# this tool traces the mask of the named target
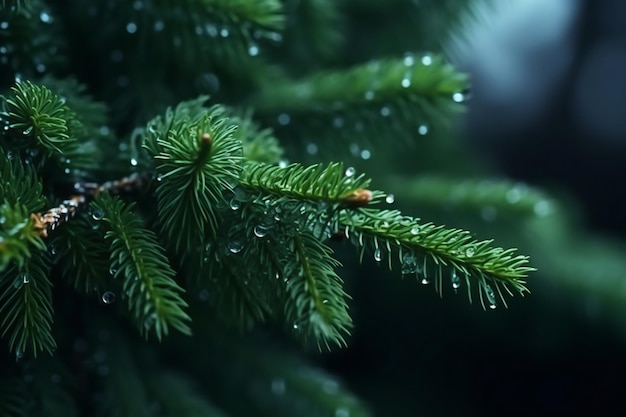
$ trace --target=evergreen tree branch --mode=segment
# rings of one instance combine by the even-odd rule
[[[168,333],[170,326],[184,334],[191,334],[187,323],[190,319],[185,310],[187,306],[179,294],[184,291],[174,280],[175,273],[170,266],[162,248],[158,245],[156,235],[145,228],[139,218],[131,212],[131,206],[126,206],[118,199],[101,192],[93,202],[93,209],[103,214],[102,220],[108,224],[110,230],[106,232],[105,238],[111,240],[111,251],[110,260],[113,277],[123,279],[123,290],[128,299],[128,307],[137,323],[141,334],[146,335],[152,331],[159,340]]]
[[[492,246],[492,240],[476,241],[468,231],[457,229],[447,229],[442,226],[436,226],[431,223],[420,224],[417,219],[402,215],[399,211],[387,210],[359,209],[358,212],[342,213],[340,220],[352,242],[361,248],[361,259],[366,249],[373,251],[375,261],[380,261],[386,258],[391,270],[394,247],[405,274],[414,273],[423,276],[423,283],[429,283],[432,275],[434,275],[436,289],[441,295],[443,291],[443,267],[449,267],[451,271],[450,281],[454,290],[458,289],[463,278],[467,284],[467,290],[470,301],[472,300],[471,282],[473,278],[479,285],[479,296],[484,309],[484,294],[490,307],[495,309],[498,295],[506,307],[501,287],[512,296],[514,291],[522,295],[528,291],[524,279],[533,268],[527,266],[528,256],[514,255],[515,249],[506,250]]]
[[[309,232],[295,231],[289,242],[294,254],[285,260],[283,272],[287,281],[285,299],[285,314],[287,322],[292,324],[294,332],[306,340],[310,338],[317,344],[318,350],[324,347],[330,351],[330,343],[342,346],[347,346],[344,336],[349,335],[352,322],[348,312],[347,300],[349,296],[343,291],[342,281],[333,270],[340,265],[331,255],[332,251]]]
[[[297,163],[284,167],[274,165],[253,163],[246,163],[240,182],[243,186],[254,192],[273,195],[278,198],[288,198],[300,200],[321,201],[331,204],[337,204],[344,207],[358,206],[378,201],[384,194],[377,191],[372,192],[367,190],[370,182],[363,174],[355,175],[354,168],[350,167],[344,170],[342,163],[318,164],[305,167]]]
[[[252,120],[252,111],[246,111],[239,115],[235,115],[231,117],[231,122],[239,127],[234,133],[234,138],[242,142],[244,159],[248,161],[267,163],[278,163],[284,152],[278,140],[273,134],[272,130],[268,128],[261,128],[257,123]]]
[[[545,192],[522,183],[505,180],[465,179],[449,178],[434,176],[422,176],[418,178],[405,178],[391,175],[384,183],[394,187],[396,197],[401,198],[406,201],[417,202],[421,205],[436,207],[445,207],[482,212],[484,218],[488,220],[500,213],[518,217],[545,216],[555,210],[555,203]]]
[[[0,324],[0,337],[8,339],[10,349],[19,359],[29,350],[35,357],[44,350],[51,355],[56,346],[51,330],[53,318],[52,301],[52,285],[48,277],[50,267],[46,252],[38,251],[33,251],[30,255],[28,264],[19,268],[11,268],[0,276],[0,316],[2,320]]]
[[[149,123],[144,146],[155,160],[158,184],[156,189],[159,217],[162,227],[176,251],[183,256],[190,244],[196,244],[217,233],[218,219],[215,207],[222,198],[223,192],[234,187],[241,171],[242,151],[242,144],[232,136],[236,127],[222,117],[223,110],[216,106],[206,110],[202,105],[206,98],[202,97],[196,100],[182,103],[174,110],[169,109],[164,118],[158,117]]]
[[[373,61],[347,69],[320,73],[297,81],[276,83],[269,83],[253,101],[261,117],[276,127],[279,132],[295,133],[305,137],[310,129],[315,129],[320,137],[333,138],[341,135],[352,138],[357,134],[367,142],[375,144],[390,136],[390,127],[394,136],[410,139],[431,129],[448,127],[450,113],[459,111],[463,107],[459,104],[465,100],[464,91],[468,88],[466,75],[457,72],[439,56],[407,54],[403,59],[390,59]]]

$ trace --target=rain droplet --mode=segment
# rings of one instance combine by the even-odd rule
[[[92,218],[97,221],[102,220],[102,219],[104,216],[104,212],[102,209],[98,208],[96,208],[92,213]]]
[[[347,177],[351,177],[355,175],[356,171],[357,170],[353,167],[348,167],[345,172],[345,176]]]
[[[525,186],[521,185],[517,185],[507,191],[506,195],[506,199],[509,204],[514,204],[518,203],[522,199],[523,195],[526,191],[526,190]]]
[[[280,113],[282,114],[278,115],[277,120],[280,125],[285,126],[289,124],[291,120],[289,115],[285,113]]]
[[[259,47],[256,45],[252,44],[248,49],[248,52],[250,56],[257,56],[259,53]]]
[[[229,250],[231,253],[236,254],[240,253],[243,248],[243,244],[239,241],[237,240],[235,240],[230,243]]]
[[[158,32],[162,31],[164,28],[164,22],[160,20],[156,20],[154,24],[154,30]]]
[[[54,244],[50,244],[49,248],[48,248],[50,255],[54,256],[58,253],[57,252],[56,248]]]
[[[18,347],[15,353],[16,359],[20,359],[23,358],[24,354],[24,350],[22,348]]]
[[[536,216],[541,217],[545,217],[552,213],[552,208],[551,203],[545,200],[540,200],[542,201],[538,201],[533,207],[533,210]]]
[[[496,309],[496,299],[495,294],[493,290],[489,284],[487,284],[484,289],[486,294],[490,309]]]
[[[0,29],[8,29],[9,25],[9,23],[5,21],[4,21],[0,23]]]
[[[366,100],[370,101],[374,99],[375,95],[375,93],[373,91],[369,90],[367,91],[366,91],[364,96]]]
[[[432,56],[428,55],[424,55],[421,60],[422,65],[427,66],[431,65],[433,63],[433,59]]]
[[[473,247],[468,247],[465,251],[465,256],[469,258],[470,257],[474,256],[475,252],[475,248]]]
[[[299,328],[299,324],[296,322],[293,323],[293,328],[294,330],[298,330]]]
[[[255,226],[253,231],[255,236],[259,238],[262,238],[266,236],[268,231],[267,228],[261,225],[256,225],[258,226]]]
[[[389,107],[385,106],[381,108],[380,113],[383,117],[386,117],[390,115],[391,113],[391,109]]]
[[[114,303],[115,301],[116,296],[115,295],[112,291],[107,291],[102,294],[102,298],[101,296],[103,302],[108,305]]]
[[[466,97],[465,96],[462,92],[455,92],[452,96],[453,101],[457,103],[460,103],[464,102]]]
[[[407,54],[404,58],[403,63],[404,61],[404,65],[408,67],[413,66],[415,62],[414,57],[413,55]]]
[[[420,228],[417,226],[415,226],[411,228],[410,233],[413,235],[418,235],[420,231]]]
[[[229,35],[229,30],[226,28],[222,28],[220,31],[220,36],[224,38],[228,37]]]
[[[411,82],[410,78],[406,77],[404,77],[401,82],[401,84],[403,88],[407,88],[411,86]]]
[[[286,386],[285,381],[281,378],[276,378],[272,380],[271,385],[271,389],[272,393],[276,395],[280,395],[284,394],[286,390]]]
[[[278,164],[279,167],[282,168],[286,168],[288,166],[288,162],[285,160],[280,160]]]
[[[112,266],[109,269],[109,274],[111,275],[115,275],[117,271],[117,269]]]
[[[138,165],[138,161],[134,156],[133,158],[131,158],[130,163],[132,166],[136,166]]]
[[[341,408],[337,408],[335,412],[335,417],[350,417],[350,412],[348,408],[344,407],[339,407]]]
[[[230,200],[229,207],[234,211],[238,210],[240,207],[240,202],[234,198]]]
[[[133,22],[130,22],[126,25],[126,29],[128,33],[132,34],[136,33],[137,29],[137,25]]]
[[[385,199],[386,203],[390,204],[394,203],[395,200],[395,196],[392,194],[388,194]]]
[[[418,127],[418,134],[422,135],[422,136],[427,134],[429,131],[429,129],[427,125],[425,124],[423,124]]]
[[[492,222],[496,220],[497,215],[497,211],[496,207],[492,206],[486,206],[481,209],[481,216],[484,221],[488,222]]]
[[[380,248],[376,248],[374,252],[374,259],[377,263],[378,262],[382,261],[383,255],[383,254]]]
[[[369,150],[365,149],[360,152],[360,154],[361,158],[365,160],[366,160],[370,159],[371,155],[371,152]]]
[[[306,149],[308,154],[309,153],[310,155],[314,155],[318,153],[318,148],[317,144],[313,143],[308,143]]]
[[[53,21],[53,17],[46,12],[44,11],[40,13],[40,20],[45,23],[52,23]]]
[[[401,274],[405,275],[414,273],[418,271],[418,267],[417,258],[411,253],[404,253],[402,258],[401,269]]]
[[[453,289],[457,290],[461,286],[460,282],[460,278],[458,275],[456,270],[454,268],[451,273],[451,281]]]
[[[424,276],[421,281],[421,284],[424,285],[428,285],[430,282],[427,277]]]

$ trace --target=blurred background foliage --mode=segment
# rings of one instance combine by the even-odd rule
[[[448,290],[441,301],[433,289],[380,267],[367,258],[362,266],[347,245],[337,244],[355,325],[349,348],[328,354],[297,353],[301,346],[281,339],[271,328],[254,331],[249,343],[237,343],[225,332],[207,332],[218,324],[201,321],[187,347],[166,341],[162,352],[144,355],[135,339],[110,341],[117,330],[96,325],[82,338],[65,344],[105,378],[108,374],[109,357],[157,380],[144,395],[159,395],[164,386],[180,387],[188,382],[175,373],[164,373],[155,357],[162,355],[192,374],[202,368],[196,406],[207,412],[206,398],[237,415],[245,415],[247,403],[240,398],[252,398],[259,415],[331,415],[345,417],[370,414],[383,416],[594,415],[601,409],[619,410],[621,406],[626,292],[624,247],[623,170],[626,148],[626,124],[622,111],[626,88],[626,35],[621,2],[609,0],[539,1],[385,0],[284,0],[289,23],[282,34],[263,21],[251,39],[239,43],[237,28],[226,15],[215,27],[189,25],[183,5],[179,14],[159,14],[170,4],[165,1],[133,2],[131,7],[115,7],[115,2],[70,0],[60,3],[31,1],[36,18],[18,20],[9,51],[0,32],[1,85],[4,91],[16,77],[75,76],[97,100],[107,103],[110,121],[97,134],[128,137],[134,128],[173,103],[201,94],[211,94],[216,102],[260,108],[257,117],[262,126],[274,128],[288,160],[308,162],[339,159],[374,178],[373,187],[395,195],[390,206],[432,222],[470,230],[480,238],[495,238],[499,245],[519,247],[539,270],[529,278],[530,297],[511,299],[508,309],[485,310]],[[375,59],[443,51],[449,60],[470,74],[472,89],[466,113],[451,123],[425,124],[418,121],[409,134],[392,126],[392,120],[365,112],[377,135],[358,134],[336,119],[296,136],[269,102],[268,79],[287,84],[320,70],[341,70]],[[331,401],[340,386],[361,399],[351,415]],[[150,24],[158,39],[148,42],[142,24]],[[56,302],[57,309],[72,314],[72,304]],[[59,300],[76,300],[74,295],[61,291]],[[106,308],[94,306],[94,318],[106,313]],[[119,393],[105,393],[98,399],[119,398]],[[206,303],[206,295],[200,291],[194,302]],[[120,378],[120,390],[133,379]],[[69,93],[79,87],[58,85]],[[100,319],[76,318],[94,324]]]

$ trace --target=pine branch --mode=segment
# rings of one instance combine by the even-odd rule
[[[48,277],[50,267],[46,252],[33,251],[30,255],[28,264],[20,268],[11,268],[0,276],[0,316],[2,320],[0,324],[0,336],[8,339],[10,349],[19,360],[28,350],[36,357],[43,350],[51,355],[56,346],[51,330],[53,318],[52,301],[52,285]]]
[[[396,251],[404,274],[416,273],[423,276],[422,282],[427,285],[434,274],[436,290],[442,295],[443,289],[443,267],[449,267],[451,271],[450,281],[453,289],[459,289],[461,280],[466,282],[468,295],[471,303],[472,297],[471,286],[472,279],[478,282],[481,304],[485,307],[483,293],[491,309],[496,308],[498,296],[506,306],[501,287],[509,294],[513,296],[512,290],[521,294],[528,292],[524,279],[533,268],[527,266],[528,256],[514,255],[515,249],[505,250],[491,245],[492,240],[476,241],[468,231],[457,229],[447,229],[442,226],[436,226],[431,223],[420,224],[417,219],[402,215],[399,211],[361,209],[353,213],[343,213],[340,218],[340,222],[353,243],[361,248],[361,259],[366,249],[371,250],[376,261],[381,261],[386,258],[391,270],[394,249]]]
[[[290,248],[295,254],[286,260],[283,272],[287,282],[285,298],[285,314],[287,322],[292,324],[294,332],[305,340],[312,339],[320,350],[323,346],[330,351],[330,343],[342,346],[347,346],[344,336],[349,335],[352,324],[346,300],[350,298],[343,290],[342,281],[336,274],[334,270],[340,265],[331,255],[332,251],[310,233],[296,230],[289,242]]]
[[[105,238],[111,240],[111,251],[110,260],[113,277],[123,279],[123,290],[128,299],[128,306],[143,335],[153,332],[159,340],[168,333],[170,326],[184,334],[191,334],[187,323],[190,319],[184,310],[188,306],[179,294],[183,291],[174,280],[175,273],[170,266],[162,248],[158,245],[156,236],[152,231],[145,229],[141,221],[131,210],[132,206],[126,206],[117,198],[100,193],[92,204],[93,210],[102,213],[102,220],[108,224],[110,230],[106,232]]]
[[[362,174],[356,175],[354,168],[350,167],[344,170],[342,163],[331,163],[326,166],[319,164],[304,167],[297,163],[284,167],[266,164],[248,163],[244,167],[240,181],[242,185],[248,188],[253,192],[259,192],[272,195],[277,198],[289,198],[293,199],[325,202],[332,205],[336,204],[344,207],[359,206],[378,201],[384,195],[378,191],[370,192],[366,189],[371,181]]]
[[[233,136],[235,127],[222,117],[222,108],[215,106],[207,110],[201,105],[207,99],[201,96],[199,99],[182,103],[173,110],[169,109],[164,118],[158,117],[149,123],[144,146],[155,160],[158,184],[156,189],[159,217],[161,226],[178,254],[183,255],[189,246],[201,242],[207,237],[217,235],[218,219],[215,208],[225,190],[232,190],[239,176],[242,157],[242,145]]]
[[[253,102],[262,118],[275,126],[278,132],[295,133],[307,138],[307,132],[314,129],[319,137],[342,139],[357,136],[374,145],[391,134],[410,140],[431,130],[448,127],[450,114],[461,109],[460,103],[465,99],[464,92],[467,88],[466,76],[457,72],[439,56],[407,54],[403,59],[392,59],[373,61],[345,70],[321,73],[298,81],[275,83],[268,83],[266,87]]]

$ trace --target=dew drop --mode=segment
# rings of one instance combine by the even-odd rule
[[[55,256],[57,254],[57,250],[54,244],[50,244],[49,248],[48,248],[50,255]]]
[[[226,28],[222,28],[219,33],[221,37],[225,38],[229,36],[229,30]]]
[[[126,26],[126,31],[131,34],[132,34],[136,33],[137,29],[137,25],[133,22],[129,22]]]
[[[409,67],[414,65],[415,61],[414,56],[409,54],[407,54],[404,58],[403,62],[405,66]]]
[[[522,185],[517,185],[507,191],[505,198],[509,204],[516,204],[521,201],[523,195],[526,191],[525,187]]]
[[[351,177],[355,175],[356,173],[356,169],[353,167],[348,167],[345,172],[345,176],[347,177]]]
[[[350,412],[348,408],[344,407],[339,407],[341,408],[337,408],[335,412],[335,417],[350,417]]]
[[[451,281],[453,289],[457,290],[461,286],[460,282],[460,278],[458,275],[456,270],[454,268],[451,273]]]
[[[102,220],[102,219],[104,216],[104,212],[102,209],[98,208],[96,208],[92,213],[92,218],[97,221]]]
[[[256,227],[255,225],[253,232],[256,237],[261,238],[265,237],[266,236],[268,231],[267,228],[261,225],[257,225]]]
[[[299,324],[296,322],[293,323],[293,328],[294,330],[298,330],[299,328]]]
[[[411,86],[411,82],[410,78],[406,77],[404,77],[401,82],[401,84],[403,88],[407,88]]]
[[[279,168],[286,168],[288,166],[288,162],[285,160],[280,160],[278,164]]]
[[[360,152],[360,154],[361,158],[365,160],[369,160],[371,156],[371,152],[369,150],[365,149]]]
[[[278,115],[277,120],[280,125],[285,126],[289,124],[291,120],[289,115],[285,113],[280,113],[282,114]]]
[[[495,294],[491,286],[487,284],[484,289],[486,294],[488,303],[489,303],[489,308],[493,310],[494,309],[496,309],[496,299]]]
[[[112,266],[109,269],[109,274],[111,275],[115,275],[117,271],[117,269]]]
[[[385,199],[386,203],[390,204],[394,203],[395,200],[395,196],[392,194],[388,194]]]
[[[0,23],[0,29],[8,29],[9,25],[9,23],[5,21],[4,21]]]
[[[465,256],[469,258],[470,257],[474,256],[475,252],[475,248],[473,247],[468,247],[465,251]]]
[[[417,226],[415,226],[411,228],[410,233],[413,235],[418,235],[420,231],[420,228]]]
[[[381,108],[380,113],[383,117],[386,117],[390,115],[391,113],[391,109],[389,107],[385,106]]]
[[[427,277],[424,276],[421,281],[421,284],[424,285],[428,285],[430,282]]]
[[[538,201],[533,207],[533,210],[536,216],[541,217],[545,217],[552,213],[552,208],[551,203],[545,200],[540,200],[542,201]]]
[[[401,269],[401,273],[404,275],[415,273],[418,271],[418,265],[417,258],[411,253],[404,253],[402,257]]]
[[[22,348],[18,347],[15,353],[16,359],[22,359],[24,355],[24,350]]]
[[[52,23],[53,21],[53,19],[51,15],[44,11],[40,13],[40,20],[45,23]]]
[[[237,254],[241,252],[243,248],[243,243],[237,240],[235,240],[231,242],[229,246],[229,251],[234,254]]]
[[[240,202],[234,198],[230,200],[229,207],[234,211],[238,210],[240,207]]]
[[[433,60],[432,56],[428,55],[424,55],[421,59],[421,61],[422,65],[426,66],[430,66],[433,62]]]
[[[466,98],[464,94],[460,92],[455,92],[452,96],[453,101],[457,103],[461,103],[465,101],[465,97]]]
[[[374,259],[377,263],[378,262],[382,261],[383,255],[383,254],[380,248],[376,248],[374,252]]]
[[[418,127],[418,134],[423,136],[427,134],[429,131],[429,129],[427,125],[425,124],[423,124]]]
[[[248,49],[248,54],[251,56],[257,56],[259,53],[259,48],[258,46],[253,44],[254,45],[250,45],[250,46]]]
[[[365,92],[364,96],[366,100],[370,101],[374,99],[375,95],[375,93],[373,91],[369,90]]]
[[[130,163],[132,166],[136,166],[138,165],[138,161],[134,156],[133,158],[131,158]]]
[[[286,386],[285,381],[281,378],[276,378],[272,380],[271,385],[271,390],[274,395],[280,395],[284,394],[286,390]]]
[[[307,144],[306,149],[307,153],[311,155],[314,155],[318,153],[318,145],[312,142]]]
[[[109,305],[115,302],[116,297],[114,293],[111,291],[107,291],[102,294],[102,300],[105,304]]]
[[[154,24],[154,30],[157,32],[159,32],[163,30],[165,26],[164,22],[160,20],[156,20]]]

